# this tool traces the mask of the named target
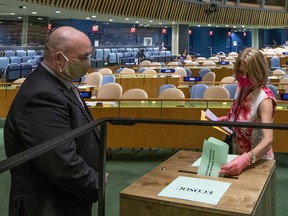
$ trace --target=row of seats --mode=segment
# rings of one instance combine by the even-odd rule
[[[0,57],[0,62],[1,62],[0,64],[3,65],[11,63],[16,63],[20,64],[21,63],[28,62],[30,59],[30,63],[33,64],[33,62],[37,62],[40,57],[41,59],[41,56],[37,55],[33,57],[28,56],[18,57],[20,56],[7,57]],[[3,67],[2,65],[1,68]]]
[[[94,96],[92,93],[92,97],[99,99],[121,99],[119,98],[126,99],[144,99],[149,97],[146,91],[142,89],[136,88],[128,90],[122,94],[123,90],[120,84],[114,82],[110,82],[100,86],[96,94]],[[220,86],[212,86],[208,87],[208,86],[204,84],[197,84],[193,85],[195,90],[195,95],[190,98],[195,98],[196,92],[198,97],[199,98],[222,99],[230,99],[230,94],[228,90],[224,87]],[[184,92],[172,85],[167,84],[160,87],[158,93],[158,98],[163,99],[184,99],[185,97]],[[205,85],[206,89],[201,87]],[[201,95],[199,92],[201,89]]]
[[[95,49],[94,58],[94,59],[99,60],[106,60],[111,64],[119,64],[123,65],[128,64],[134,64],[136,58],[138,61],[137,54],[139,52],[139,48],[126,48],[125,50],[117,49]],[[147,48],[145,52],[144,52],[146,60],[147,59],[149,59],[153,61],[160,62],[168,62],[173,60],[171,59],[175,59],[176,55],[172,55],[171,51],[159,51],[159,49],[157,49]]]
[[[8,58],[16,56],[20,57],[29,56],[32,58],[37,55],[42,56],[44,55],[44,50],[15,50],[16,51],[12,50],[4,50],[0,52],[0,56],[3,56]]]
[[[214,99],[234,99],[237,86],[236,83],[234,84],[230,84],[223,86],[209,86],[205,84],[196,84],[192,86],[190,93],[190,98]],[[142,89],[135,88],[128,90],[122,94],[123,89],[120,84],[116,83],[108,83],[101,86],[98,91],[96,98],[117,99],[121,98],[124,99],[143,99],[148,98],[147,92]],[[185,97],[184,93],[173,85],[171,84],[167,84],[160,86],[158,93],[158,98],[163,99],[184,99]],[[277,88],[269,83],[267,86],[271,89],[276,99],[277,99]]]
[[[31,64],[27,62],[26,63],[16,64],[18,63],[13,63],[9,64],[7,68],[2,72],[1,77],[2,77],[4,82],[12,82],[20,78],[25,78],[32,72],[33,68]]]

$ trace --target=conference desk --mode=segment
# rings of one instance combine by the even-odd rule
[[[149,74],[135,73],[137,74],[113,74],[116,78],[116,82],[120,84],[122,87],[124,92],[130,89],[135,88],[140,88],[146,91],[149,97],[152,98],[156,98],[158,95],[158,91],[161,85],[168,84],[172,84],[176,86],[178,85],[179,80],[183,80],[182,79],[179,75],[171,73],[167,73]]]
[[[111,148],[189,148],[202,149],[203,140],[211,136],[215,137],[221,140],[225,139],[225,134],[211,127],[163,125],[136,124],[135,126],[126,126],[108,125],[108,129],[107,146]],[[190,99],[185,99],[180,101],[174,100],[162,100],[155,98],[151,98],[144,101],[139,101],[117,100],[112,103],[102,103],[103,106],[93,106],[89,107],[92,114],[95,119],[103,117],[120,117],[143,118],[172,119],[199,120],[201,111],[209,108],[218,116],[226,115],[231,105],[232,100],[212,100]],[[10,86],[0,87],[0,117],[6,117],[12,102],[18,91],[16,87]],[[273,148],[275,152],[288,153],[288,145],[286,145],[287,135],[287,131],[279,130],[274,130],[274,135]],[[274,124],[287,124],[288,108],[288,102],[282,101],[278,101],[275,117]],[[93,102],[93,100],[88,100],[88,102]]]
[[[202,216],[222,216],[226,215],[235,216],[275,216],[276,212],[276,201],[275,197],[276,175],[275,170],[276,164],[274,160],[259,160],[241,173],[238,179],[202,176],[195,174],[198,168],[190,166],[201,156],[201,152],[185,151],[180,151],[132,184],[120,192],[120,216],[172,216],[176,215],[183,216],[193,215]],[[206,203],[166,197],[158,196],[161,191],[175,179],[180,176],[182,176],[200,179],[206,179],[223,182],[232,183],[220,200],[216,205]]]
[[[223,140],[226,135],[213,127],[199,126],[158,125],[142,124],[137,124],[132,126],[114,125],[108,124],[108,130],[107,145],[111,148],[177,148],[202,149],[203,140],[211,136]],[[150,99],[146,101],[123,101],[119,100],[112,104],[103,104],[103,106],[94,106],[89,108],[92,114],[95,119],[103,117],[154,118],[159,119],[200,120],[201,110],[209,109],[218,116],[227,115],[232,102],[231,100],[194,100],[186,99],[183,101]],[[281,130],[274,130],[274,135],[273,148],[274,152],[288,152],[288,145],[286,145],[287,135],[287,131]],[[288,109],[288,103],[279,101],[276,111],[274,124],[287,124]]]
[[[228,76],[232,76],[234,72],[233,71],[233,67],[227,66],[210,66],[211,67],[206,67],[204,68],[208,68],[213,72],[214,72],[216,76],[215,79],[216,82],[220,82],[223,78]],[[199,72],[203,67],[190,67],[190,69],[192,72],[192,76],[199,76]]]
[[[221,81],[221,79],[228,76],[232,76],[233,74],[233,67],[229,66],[204,66],[206,67],[198,66],[189,66],[189,68],[191,71],[192,72],[192,76],[199,76],[199,71],[203,68],[208,68],[213,72],[217,75],[216,76],[215,81]],[[137,72],[139,68],[144,67],[146,66],[139,66],[139,64],[137,68],[137,66],[131,66],[131,68],[132,68]],[[146,68],[155,68],[155,66],[149,66]],[[170,69],[174,67],[170,67],[167,66],[165,67]],[[156,68],[155,70],[157,71],[160,70]],[[137,74],[142,74],[140,73],[139,73]],[[114,75],[116,75],[115,73]],[[185,69],[185,66],[184,67]]]

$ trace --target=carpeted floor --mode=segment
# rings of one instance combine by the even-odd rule
[[[105,210],[107,216],[119,216],[119,192],[122,190],[166,159],[174,153],[172,150],[165,150],[159,149],[153,152],[146,150],[140,151],[133,156],[131,149],[124,149],[113,153],[113,157],[107,161],[107,171],[109,174],[106,191],[106,206]],[[288,187],[288,158],[287,154],[277,154],[276,183],[276,216],[286,216],[288,208],[288,193],[287,195]],[[0,174],[0,216],[8,216],[8,205],[10,181],[10,175],[9,171],[4,173]],[[3,129],[0,124],[0,161],[5,159],[3,136]],[[97,216],[97,203],[93,207],[93,216]]]

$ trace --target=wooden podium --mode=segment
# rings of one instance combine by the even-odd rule
[[[188,216],[192,215],[203,216],[219,215],[244,216],[248,215],[259,216],[275,216],[275,189],[276,179],[275,170],[276,164],[274,160],[260,160],[246,169],[236,178],[229,178],[198,176],[196,173],[198,168],[190,166],[201,156],[201,152],[184,151],[180,151],[174,155],[157,167],[129,186],[120,193],[120,216]],[[157,194],[179,176],[183,176],[197,178],[202,178],[232,183],[229,188],[220,200],[217,205],[213,205],[204,203],[173,198],[161,197]]]

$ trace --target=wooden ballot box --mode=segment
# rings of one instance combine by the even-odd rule
[[[231,178],[200,176],[196,174],[198,168],[190,166],[201,156],[201,152],[185,151],[180,151],[174,155],[157,167],[129,186],[120,193],[120,216],[186,216],[190,215],[205,216],[235,215],[242,216],[248,215],[267,216],[275,216],[275,182],[276,184],[275,170],[276,164],[274,160],[260,160],[246,169],[236,178]],[[180,199],[158,196],[158,194],[178,176],[183,176],[188,177],[199,178],[232,183],[220,200],[217,205],[210,204]]]

